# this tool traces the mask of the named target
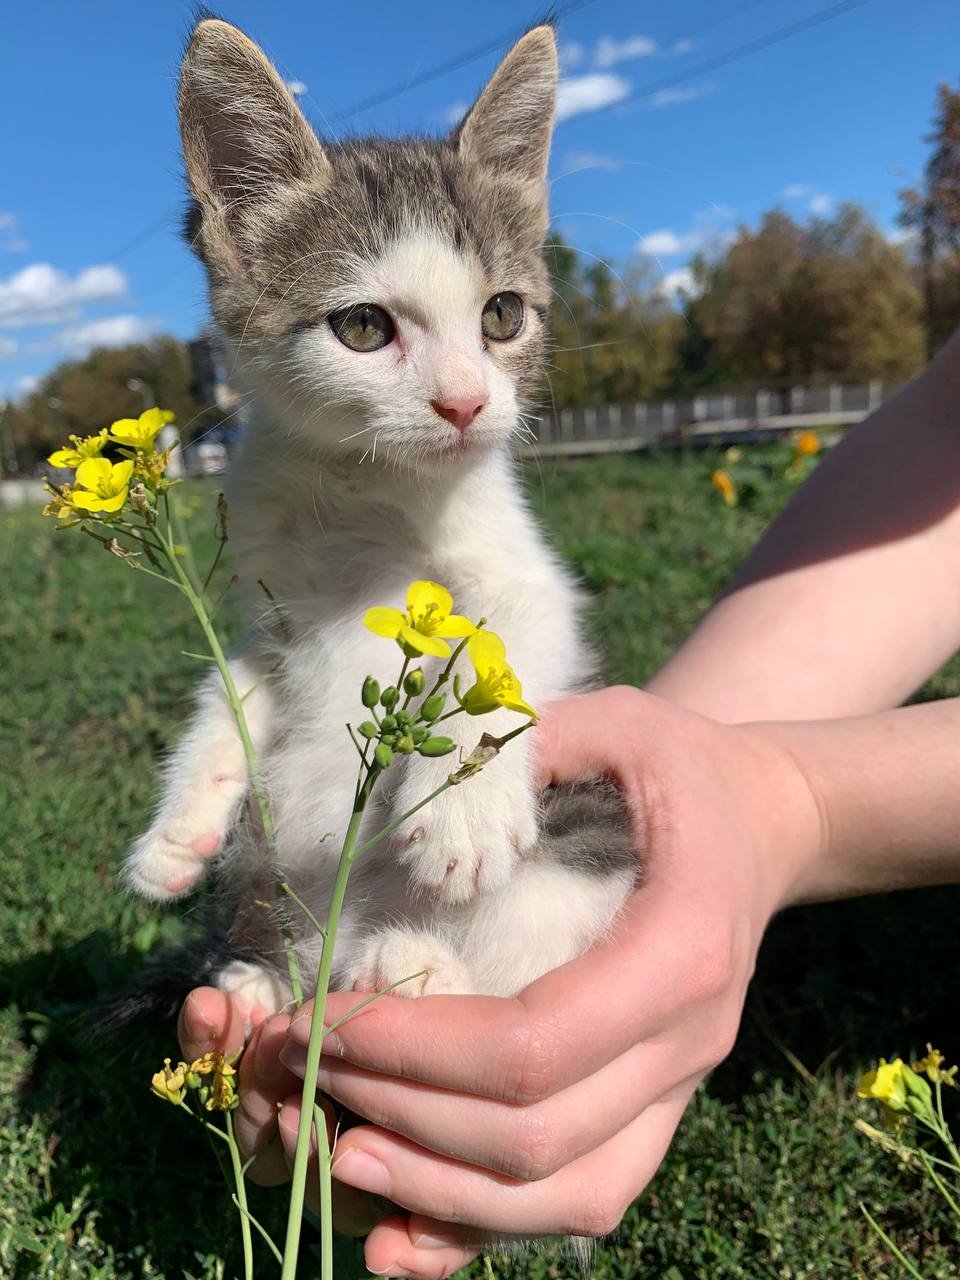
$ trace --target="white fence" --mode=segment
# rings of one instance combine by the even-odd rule
[[[783,388],[693,395],[659,401],[570,408],[543,415],[533,427],[536,439],[523,447],[522,453],[544,455],[636,450],[654,445],[763,437],[798,428],[853,424],[866,416],[897,390],[896,386],[875,381],[865,384]]]

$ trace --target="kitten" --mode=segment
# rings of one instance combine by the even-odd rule
[[[318,142],[273,66],[250,40],[222,20],[204,19],[195,28],[185,56],[178,96],[183,147],[193,202],[187,229],[208,273],[211,305],[248,411],[244,444],[228,478],[232,542],[245,583],[265,582],[276,605],[250,594],[250,634],[231,665],[271,796],[281,873],[318,915],[324,915],[354,790],[356,765],[343,725],[358,718],[358,685],[367,672],[388,677],[400,654],[359,624],[371,604],[402,606],[408,582],[427,578],[449,586],[459,613],[491,619],[534,707],[583,687],[595,666],[578,630],[579,594],[525,508],[510,453],[541,373],[551,286],[541,251],[548,224],[545,181],[557,77],[555,37],[550,26],[534,28],[512,49],[457,130],[440,140]],[[533,784],[529,735],[519,737],[479,775],[444,794],[356,865],[335,957],[336,984],[371,990],[424,970],[401,994],[511,993],[577,955],[606,930],[636,879],[636,863],[622,802],[612,786],[560,789],[539,800]],[[197,713],[166,767],[166,787],[152,826],[137,842],[125,867],[128,886],[158,901],[193,891],[213,862],[236,917],[232,940],[256,959],[227,963],[215,981],[248,1005],[276,1010],[290,999],[271,902],[276,876],[252,811],[244,753],[217,675],[202,688]],[[455,767],[450,757],[392,766],[366,824],[371,832],[421,799]],[[503,709],[479,722],[463,715],[444,724],[461,747],[472,750],[482,729],[500,735],[522,722]],[[309,983],[319,962],[319,938],[295,917],[300,965]],[[439,660],[423,661],[428,682]]]

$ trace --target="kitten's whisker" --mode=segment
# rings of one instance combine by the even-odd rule
[[[338,443],[344,443],[374,429],[374,425],[370,425],[350,435],[339,439]]]

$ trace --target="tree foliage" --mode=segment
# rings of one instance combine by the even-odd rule
[[[923,309],[916,271],[902,247],[889,243],[858,205],[844,204],[831,216],[798,222],[780,208],[765,214],[756,230],[741,226],[732,242],[691,263],[693,284],[683,295],[671,297],[638,257],[614,268],[604,260],[578,252],[556,234],[546,247],[554,294],[550,320],[553,338],[544,403],[548,407],[628,402],[663,397],[701,387],[783,384],[829,378],[848,381],[903,380],[919,370],[924,358]],[[69,433],[85,434],[118,418],[138,414],[147,400],[173,410],[188,438],[223,418],[222,410],[195,401],[187,347],[169,335],[145,344],[98,350],[54,369],[29,396],[6,412],[6,435],[14,440],[21,469],[31,469]],[[916,216],[936,247],[939,332],[960,322],[960,95],[941,88],[937,145],[922,195],[905,193],[905,221]]]
[[[9,425],[21,468],[30,466],[59,444],[72,432],[83,436],[122,417],[137,416],[148,402],[173,410],[182,428],[198,417],[204,407],[195,403],[191,390],[191,372],[185,344],[170,336],[161,336],[148,343],[111,348],[98,348],[82,359],[62,363],[43,378],[35,389],[9,412]]]
[[[960,324],[960,91],[941,83],[938,87],[933,131],[925,139],[932,147],[921,185],[901,191],[901,223],[916,239],[923,294],[928,353],[932,355]]]
[[[742,226],[724,254],[711,261],[701,259],[693,265],[695,284],[685,310],[688,326],[680,362],[680,379],[690,384],[747,384],[833,377],[857,382],[878,379],[896,381],[914,374],[924,361],[920,298],[903,249],[888,242],[857,205],[843,204],[832,217],[815,217],[803,226],[779,208],[764,215],[757,231]]]
[[[622,403],[658,396],[672,381],[682,323],[681,317],[657,288],[643,265],[635,262],[616,272],[602,258],[586,259],[556,235],[547,244],[547,262],[553,278],[554,300],[550,319],[554,344],[549,370],[550,393],[555,407],[580,404]]]

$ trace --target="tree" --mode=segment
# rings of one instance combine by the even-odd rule
[[[928,355],[932,356],[960,323],[960,93],[941,83],[938,87],[934,131],[924,139],[934,147],[925,168],[922,186],[901,191],[901,225],[916,236],[924,300],[925,325]]]
[[[547,245],[547,262],[551,269],[555,298],[551,313],[551,327],[554,344],[549,374],[553,406],[629,402],[667,393],[676,363],[681,319],[655,286],[643,264],[631,264],[618,274],[602,259],[585,263],[580,255],[556,235]]]
[[[741,226],[733,243],[719,259],[694,263],[695,288],[685,308],[689,334],[683,345],[681,378],[688,384],[777,382],[834,376],[863,382],[874,378],[895,381],[911,376],[924,362],[919,296],[902,249],[889,243],[859,207],[846,203],[831,217],[817,217],[802,226],[780,209],[765,214],[756,232]]]
[[[146,344],[96,349],[82,359],[62,363],[44,377],[33,392],[10,411],[10,425],[21,468],[35,465],[71,433],[86,435],[122,417],[137,416],[145,406],[144,397],[175,413],[179,424],[191,435],[205,407],[196,404],[191,393],[191,372],[185,344],[170,336],[161,336]],[[143,382],[145,391],[129,383]]]

